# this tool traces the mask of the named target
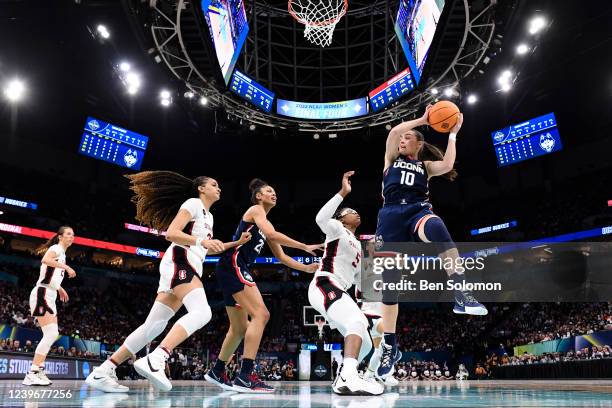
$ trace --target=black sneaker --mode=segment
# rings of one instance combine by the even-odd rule
[[[213,370],[211,369],[205,374],[204,379],[208,382],[214,384],[220,387],[225,390],[230,391],[235,391],[232,383],[227,376],[225,372],[219,375]]]
[[[251,375],[248,381],[247,381],[240,376],[237,376],[233,384],[233,390],[244,393],[271,393],[276,390],[262,381],[255,375]]]

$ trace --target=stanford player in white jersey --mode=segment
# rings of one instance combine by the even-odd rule
[[[316,216],[316,222],[326,235],[325,250],[320,266],[309,286],[308,298],[311,304],[330,324],[332,328],[338,329],[345,339],[344,360],[332,388],[335,393],[343,395],[381,395],[385,387],[374,381],[368,381],[359,377],[357,370],[358,363],[367,356],[372,348],[372,340],[368,331],[368,321],[347,291],[353,284],[361,263],[362,252],[360,243],[354,234],[361,221],[359,214],[348,207],[338,211],[338,207],[351,190],[350,178],[355,172],[349,171],[343,175],[341,190],[324,205]]]
[[[219,253],[228,248],[243,244],[250,239],[250,234],[244,233],[237,241],[226,243],[213,239],[213,218],[209,208],[220,199],[221,190],[216,180],[202,176],[191,180],[176,173],[167,171],[147,171],[128,176],[132,183],[131,188],[135,195],[132,200],[137,206],[137,220],[158,230],[167,230],[166,238],[171,243],[160,264],[160,280],[156,298],[145,322],[127,337],[120,349],[87,377],[86,384],[106,392],[127,392],[128,388],[118,383],[114,368],[137,353],[164,331],[168,322],[184,304],[187,311],[173,326],[157,348],[149,355],[135,361],[134,367],[139,374],[149,379],[157,389],[168,391],[173,387],[165,374],[166,361],[173,349],[210,321],[212,315],[201,280],[204,259],[207,254]]]
[[[66,251],[72,244],[74,240],[74,231],[69,226],[61,226],[57,233],[36,251],[40,254],[44,253],[41,263],[40,274],[39,278],[31,293],[29,302],[31,314],[37,319],[43,333],[43,337],[37,346],[31,369],[26,375],[23,382],[24,385],[39,385],[46,386],[52,384],[44,372],[44,362],[51,347],[59,335],[56,302],[58,293],[62,302],[67,302],[69,298],[67,293],[61,286],[65,273],[71,278],[76,277],[76,272],[66,264]]]

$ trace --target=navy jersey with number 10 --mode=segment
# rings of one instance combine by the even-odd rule
[[[384,171],[383,182],[383,189],[382,193],[385,204],[406,204],[424,202],[429,201],[428,176],[425,165],[422,161],[410,159],[404,156],[400,156]]]

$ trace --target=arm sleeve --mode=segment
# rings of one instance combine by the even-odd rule
[[[187,200],[181,205],[180,209],[184,209],[188,211],[193,219],[197,213],[199,207],[199,199],[195,198],[191,198]]]
[[[343,228],[341,223],[339,221],[332,218],[335,212],[343,200],[342,196],[337,194],[329,200],[320,210],[316,216],[316,222],[320,228],[326,235],[331,236],[339,235],[342,231]]]

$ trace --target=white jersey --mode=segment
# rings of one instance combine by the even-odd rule
[[[191,217],[190,221],[183,230],[184,233],[206,240],[213,238],[213,216],[210,212],[206,210],[201,200],[197,198],[190,198],[183,203],[180,208],[186,210],[190,213]],[[203,263],[207,253],[207,249],[200,245],[196,246],[182,245],[172,243],[168,248],[163,258],[171,262],[175,247],[179,247],[185,249],[191,255],[195,255],[200,264]]]
[[[356,272],[355,279],[355,298],[359,307],[363,312],[365,314],[369,316],[382,316],[382,292],[373,290],[373,279],[379,279],[381,275],[374,275],[370,270],[373,266],[372,257],[365,257],[362,261],[362,268],[367,272],[366,282],[362,281],[361,269]],[[364,284],[368,286],[368,291],[367,295],[368,301],[364,301],[362,285]]]
[[[43,286],[55,290],[59,289],[64,278],[65,270],[60,268],[55,268],[45,264],[41,263],[39,278],[36,285],[39,286]],[[52,245],[46,252],[45,256],[51,251],[57,255],[54,260],[65,265],[66,260],[65,249],[59,244]]]
[[[327,275],[332,276],[342,285],[345,291],[353,285],[356,273],[361,267],[361,260],[362,252],[361,245],[359,241],[352,232],[345,228],[340,221],[332,218],[343,199],[341,195],[337,194],[322,207],[316,217],[316,221],[322,231],[326,234],[325,249],[319,268],[314,276],[323,276]]]

